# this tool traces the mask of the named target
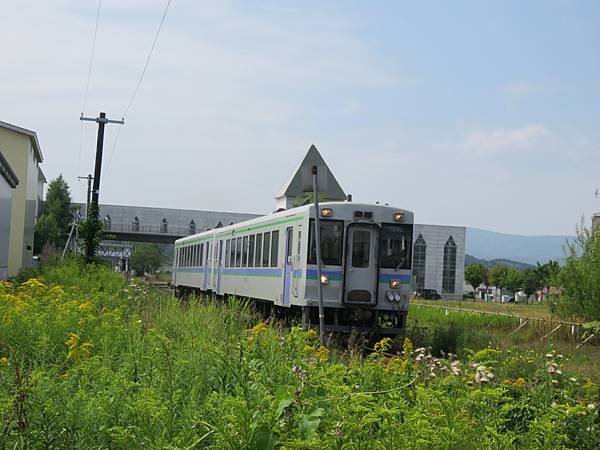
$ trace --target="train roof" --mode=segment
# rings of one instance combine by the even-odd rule
[[[269,214],[234,224],[205,231],[184,237],[175,241],[175,245],[188,241],[195,240],[199,237],[212,234],[216,232],[220,234],[235,230],[241,227],[259,224],[267,220],[271,220],[279,218],[285,218],[309,211],[315,205],[309,204]],[[414,212],[391,205],[386,205],[367,203],[339,201],[335,202],[319,202],[320,207],[349,206],[361,208],[371,208],[375,207],[379,208],[383,208],[395,211],[400,211],[411,214]]]

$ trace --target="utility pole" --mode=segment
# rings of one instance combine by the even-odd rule
[[[85,239],[85,258],[87,263],[92,262],[95,254],[96,248],[99,242],[102,228],[98,218],[99,214],[99,194],[101,173],[105,125],[108,123],[124,124],[124,117],[120,120],[107,120],[105,112],[100,112],[99,117],[95,118],[84,117],[82,112],[80,119],[82,121],[90,121],[98,123],[98,129],[94,176],[93,179],[93,186],[90,206],[86,223],[86,229],[87,231]]]
[[[87,198],[86,205],[85,218],[87,218],[89,213],[91,194],[92,186],[92,182],[93,178],[91,174],[89,174],[85,177],[79,176],[78,179],[86,179],[88,180],[87,189]]]
[[[325,337],[324,310],[322,280],[321,253],[320,226],[320,214],[318,198],[317,167],[316,165],[312,167],[313,194],[314,198],[315,214],[315,232],[317,268],[317,280],[319,303],[319,323],[320,345],[325,346]]]
[[[91,198],[92,203],[97,207],[99,206],[99,198],[100,180],[102,164],[104,133],[106,123],[124,124],[124,117],[120,120],[110,120],[106,118],[106,113],[101,111],[98,118],[92,118],[84,117],[82,112],[80,119],[82,121],[92,121],[98,123],[98,129],[96,153],[94,174],[93,181],[92,200]]]

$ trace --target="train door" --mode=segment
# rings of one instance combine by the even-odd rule
[[[218,258],[216,262],[217,268],[217,277],[216,288],[215,292],[219,294],[221,283],[222,271],[223,251],[223,240],[219,240],[221,241],[218,241]]]
[[[293,273],[293,259],[292,255],[293,233],[293,227],[288,227],[286,230],[285,248],[284,269],[283,297],[283,305],[289,305],[290,301],[290,295],[292,283]]]
[[[380,230],[378,226],[373,224],[351,224],[348,228],[346,236],[346,255],[344,285],[344,301],[347,303],[375,305],[377,301],[378,281],[378,246]]]
[[[206,245],[205,261],[204,278],[204,282],[203,289],[205,292],[208,288],[208,281],[211,273],[210,256],[210,241],[207,241],[205,245]]]

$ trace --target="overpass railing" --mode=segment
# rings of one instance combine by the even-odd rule
[[[111,224],[103,223],[103,231],[115,233],[129,233],[153,235],[182,236],[186,236],[193,234],[189,228],[185,227],[155,226],[131,224]]]

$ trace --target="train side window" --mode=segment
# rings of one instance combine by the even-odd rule
[[[199,265],[202,266],[203,266],[204,246],[203,242],[201,245],[200,243],[200,252]]]
[[[249,238],[248,262],[248,267],[253,267],[254,265],[254,260],[255,240],[255,236],[251,235]]]
[[[278,258],[279,236],[279,232],[280,231],[276,230],[272,232],[271,257],[271,267],[277,267],[278,263]]]
[[[322,263],[326,265],[341,265],[342,259],[343,237],[343,221],[329,220],[320,220],[321,237],[321,255]],[[316,252],[314,226],[315,222],[311,218],[309,225],[309,241],[308,264],[316,264]]]
[[[236,241],[236,267],[241,267],[242,245],[242,238],[238,237]]]
[[[229,267],[230,253],[230,249],[231,243],[229,239],[226,240],[225,255],[225,267]]]
[[[229,258],[230,260],[229,265],[230,263],[230,267],[235,267],[235,245],[236,241],[234,237],[232,240],[231,238],[230,254]]]
[[[262,267],[269,267],[270,246],[271,232],[267,232],[263,234],[263,248],[262,263]]]
[[[201,264],[200,256],[200,252],[201,244],[197,244],[196,247],[196,265],[198,268]]]
[[[242,251],[242,267],[247,267],[248,265],[248,236],[244,236],[243,238]]]
[[[190,248],[190,265],[191,267],[195,266],[195,245],[192,245]]]
[[[256,237],[256,242],[255,263],[255,267],[261,267],[262,244],[262,234],[257,234]]]
[[[209,265],[210,263],[210,242],[206,242],[205,248],[206,248],[205,261],[206,265]]]
[[[183,258],[183,266],[186,267],[187,267],[187,253],[188,248],[186,247],[184,247],[183,252],[184,253]]]

